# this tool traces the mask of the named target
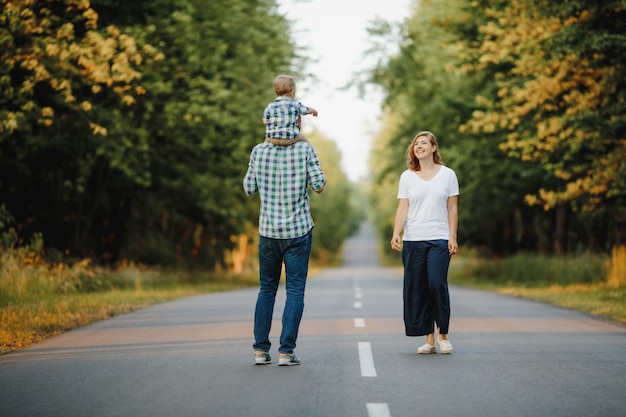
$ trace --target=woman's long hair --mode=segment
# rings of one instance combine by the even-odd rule
[[[433,161],[437,164],[444,165],[441,157],[439,151],[439,146],[437,140],[435,136],[432,132],[428,131],[420,131],[413,139],[407,150],[407,163],[410,170],[416,171],[420,171],[421,169],[419,161],[415,154],[413,150],[415,142],[422,136],[426,136],[429,140],[431,144],[435,146],[435,151],[433,154]]]

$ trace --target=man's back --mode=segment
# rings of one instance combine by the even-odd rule
[[[261,204],[259,222],[259,232],[261,236],[278,239],[289,239],[304,235],[313,228],[313,220],[311,216],[307,186],[316,191],[323,189],[326,180],[319,164],[318,158],[314,149],[308,142],[298,142],[289,146],[277,146],[266,142],[259,144],[252,150],[248,170],[244,179],[244,189],[248,195],[260,194]]]

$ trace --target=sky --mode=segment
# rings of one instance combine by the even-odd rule
[[[372,141],[377,132],[380,121],[382,94],[371,92],[361,99],[355,88],[345,91],[341,89],[354,78],[354,74],[369,66],[365,52],[370,46],[366,29],[376,17],[391,22],[400,22],[409,15],[411,0],[278,0],[280,13],[293,22],[294,38],[302,53],[307,55],[311,61],[305,71],[315,75],[316,81],[312,83],[307,80],[296,80],[297,85],[296,98],[304,104],[316,109],[319,113],[317,119],[310,115],[303,117],[303,134],[314,129],[336,143],[342,154],[342,168],[349,179],[356,182],[368,179],[368,162]]]

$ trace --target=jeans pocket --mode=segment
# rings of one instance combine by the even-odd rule
[[[259,243],[259,255],[266,257],[272,257],[274,253],[274,245],[272,241],[268,238],[261,237]]]
[[[306,235],[293,239],[291,245],[293,255],[294,254],[302,254],[309,253],[311,249],[312,243],[312,232],[308,232]]]

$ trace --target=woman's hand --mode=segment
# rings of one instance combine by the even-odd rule
[[[458,251],[459,249],[458,244],[456,238],[450,237],[448,241],[448,247],[450,256],[451,255],[455,255]]]
[[[401,235],[394,235],[391,240],[390,242],[391,246],[392,249],[396,251],[400,251],[402,247],[402,242],[400,236]]]
[[[398,198],[398,205],[395,216],[393,234],[390,242],[392,250],[399,251],[402,249],[402,240],[400,236],[404,227],[407,218],[409,207],[409,203],[407,198]]]

